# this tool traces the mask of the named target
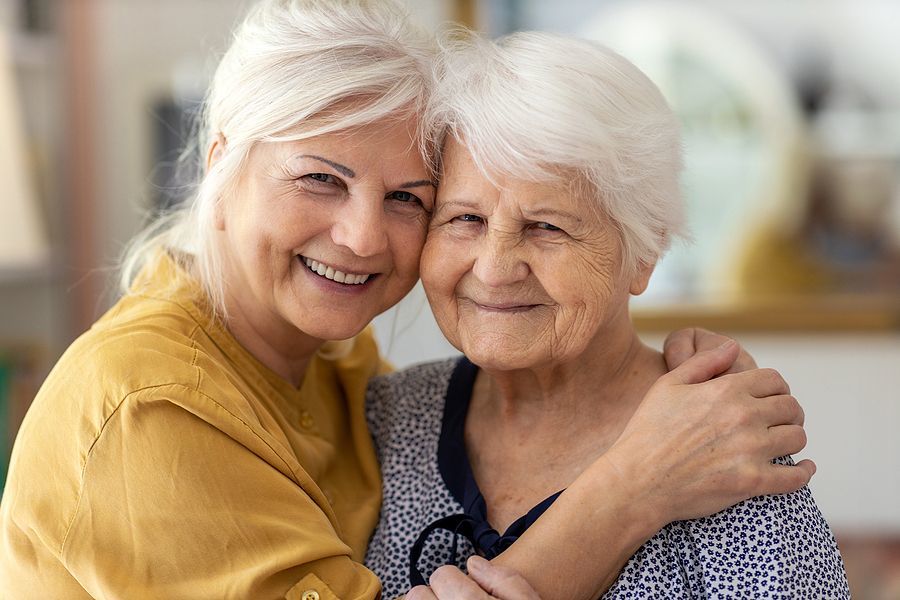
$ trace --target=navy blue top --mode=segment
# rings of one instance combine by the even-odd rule
[[[463,512],[436,520],[423,529],[411,550],[410,557],[411,582],[415,585],[425,585],[425,579],[419,572],[417,565],[424,545],[433,531],[441,529],[466,537],[472,544],[476,553],[490,560],[505,550],[537,520],[563,491],[555,493],[538,504],[508,526],[502,535],[488,523],[486,502],[475,479],[465,447],[465,421],[479,368],[464,357],[460,357],[448,384],[438,448],[438,465],[440,474],[449,491],[463,508]],[[448,564],[454,564],[457,550],[454,545],[450,550]]]

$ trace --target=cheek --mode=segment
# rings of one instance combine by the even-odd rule
[[[458,265],[463,251],[459,248],[454,248],[440,232],[432,232],[428,237],[423,250],[420,268],[422,281],[431,302],[437,304],[442,304],[449,300],[454,291],[459,269]]]
[[[428,285],[431,281],[432,274],[434,265],[436,240],[434,235],[429,235],[425,241],[420,261],[420,276],[424,285]]]
[[[400,273],[405,276],[412,276],[416,281],[419,276],[420,259],[425,241],[427,226],[407,223],[392,229],[389,233],[391,241],[393,257],[396,269]]]
[[[446,339],[457,349],[462,350],[459,334],[459,315],[456,300],[456,287],[464,271],[459,265],[463,260],[464,250],[453,244],[436,232],[430,232],[423,251],[420,266],[422,283],[434,318]]]
[[[557,301],[561,307],[593,312],[603,309],[611,300],[618,286],[615,261],[612,257],[608,260],[599,259],[595,256],[583,256],[579,253],[572,253],[565,256],[558,256],[540,262],[539,266],[535,266],[534,271],[547,293]]]

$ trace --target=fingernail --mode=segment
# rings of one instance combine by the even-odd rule
[[[728,340],[719,346],[719,349],[726,349],[730,348],[736,344],[736,341],[732,339],[728,339]]]
[[[474,555],[468,559],[467,563],[467,567],[469,571],[475,570],[477,571],[484,570],[487,565],[488,561],[480,556]]]

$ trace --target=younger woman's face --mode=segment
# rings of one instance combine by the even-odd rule
[[[319,340],[347,339],[360,332],[374,317],[399,301],[417,282],[419,260],[436,191],[415,140],[415,121],[378,123],[300,141],[262,143],[253,148],[235,189],[221,200],[217,220],[225,250],[226,306],[230,318],[240,318],[254,332],[272,342],[301,333]]]

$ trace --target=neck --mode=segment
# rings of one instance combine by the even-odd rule
[[[299,331],[288,323],[276,328],[259,326],[249,315],[253,314],[242,310],[240,306],[230,298],[226,298],[227,317],[225,322],[229,331],[242,346],[259,361],[283,379],[298,388],[301,384],[312,357],[324,342]]]
[[[600,332],[584,351],[573,359],[527,369],[508,371],[485,370],[480,378],[478,394],[485,402],[482,406],[491,410],[503,421],[511,424],[521,420],[533,423],[536,418],[543,421],[564,419],[576,423],[586,423],[590,421],[615,422],[624,412],[629,417],[649,387],[665,370],[659,353],[643,345],[630,323],[612,330]]]
[[[506,372],[481,370],[477,378],[465,424],[465,445],[474,476],[487,502],[489,522],[500,532],[542,499],[567,486],[616,441],[652,383],[666,371],[661,355],[640,342],[629,321],[614,331],[601,332],[594,341],[574,359],[539,368]]]

